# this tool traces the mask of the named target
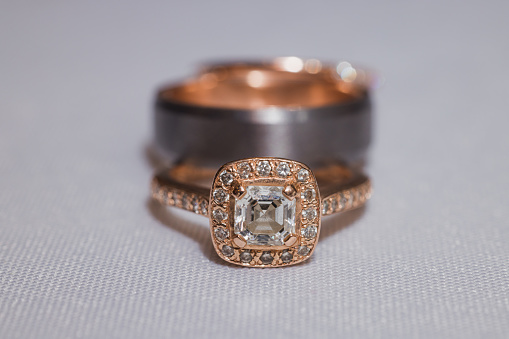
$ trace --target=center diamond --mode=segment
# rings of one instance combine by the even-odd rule
[[[283,195],[283,187],[279,186],[247,186],[246,193],[241,199],[236,200],[235,205],[235,221],[234,230],[235,234],[239,234],[246,240],[248,245],[254,245],[277,246],[284,245],[284,239],[291,235],[295,235],[295,217],[296,203],[295,199],[290,200]]]

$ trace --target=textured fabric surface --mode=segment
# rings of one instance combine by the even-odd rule
[[[507,2],[319,2],[165,2],[73,2],[55,1],[3,1],[0,7],[0,338],[505,338],[509,332],[509,210],[507,206],[509,189],[507,63],[509,59]],[[375,196],[365,209],[325,219],[318,249],[307,263],[283,269],[250,269],[228,266],[218,259],[212,247],[206,219],[188,213],[160,207],[150,201],[148,184],[155,164],[151,154],[151,102],[156,84],[190,74],[198,61],[217,58],[290,55],[353,60],[380,70],[387,81],[376,93],[376,136],[368,170],[374,181]]]

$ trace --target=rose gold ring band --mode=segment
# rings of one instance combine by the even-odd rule
[[[224,260],[233,264],[251,267],[277,267],[297,264],[309,258],[315,249],[321,229],[321,217],[327,215],[360,207],[371,197],[371,183],[367,176],[341,165],[332,165],[319,169],[314,174],[307,165],[294,160],[270,157],[250,158],[230,162],[220,167],[210,184],[210,170],[184,165],[179,165],[155,175],[152,182],[152,196],[163,204],[188,210],[209,217],[211,235],[216,252]],[[210,188],[200,185],[208,182]]]
[[[315,250],[320,233],[322,216],[348,211],[363,206],[372,194],[370,179],[360,171],[370,138],[371,128],[371,114],[367,73],[344,62],[337,65],[324,64],[314,59],[289,58],[277,58],[272,63],[233,63],[208,66],[196,78],[159,90],[156,101],[156,140],[159,145],[177,156],[178,164],[155,175],[152,181],[152,196],[162,204],[187,210],[209,218],[212,242],[219,257],[230,263],[248,267],[277,267],[293,265],[308,259]]]
[[[213,173],[209,170],[188,165],[178,165],[169,169],[165,169],[157,173],[152,180],[152,197],[164,205],[180,208],[204,216],[208,216],[210,188],[198,183],[204,184],[212,179]],[[371,196],[372,188],[370,179],[365,175],[341,165],[330,165],[315,172],[322,198],[322,206],[321,215],[325,216],[341,212],[345,212],[362,206]]]

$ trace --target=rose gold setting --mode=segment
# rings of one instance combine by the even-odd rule
[[[321,217],[335,213],[343,212],[360,207],[371,197],[372,192],[370,180],[364,175],[355,176],[348,168],[337,166],[318,171],[314,174],[306,165],[299,162],[285,159],[268,157],[245,159],[228,163],[222,166],[215,175],[211,189],[202,188],[194,184],[187,184],[182,181],[198,180],[200,170],[186,167],[177,167],[157,174],[152,181],[152,196],[163,204],[180,208],[209,217],[212,239],[215,250],[222,259],[233,264],[250,267],[277,267],[293,265],[308,259],[316,247],[321,227]],[[294,232],[283,239],[282,245],[258,245],[250,244],[239,234],[234,231],[235,203],[245,195],[247,186],[283,186],[282,194],[289,200],[295,200],[295,225]],[[320,177],[322,193],[319,189],[315,175]],[[344,183],[335,179],[340,177],[346,178]]]
[[[318,186],[310,169],[305,165],[299,162],[275,158],[254,158],[228,163],[219,169],[213,183],[212,192],[219,189],[226,191],[230,194],[230,199],[221,203],[210,197],[209,215],[218,208],[227,213],[229,218],[220,222],[210,217],[210,223],[213,242],[217,253],[223,259],[234,264],[253,267],[272,267],[292,265],[304,261],[310,257],[317,243],[320,227],[320,203]],[[236,200],[241,197],[237,193],[240,187],[244,188],[251,185],[256,186],[285,186],[283,194],[290,200],[296,199],[295,222],[295,228],[296,234],[291,235],[282,246],[247,245],[245,240],[235,234],[234,229],[234,217]],[[317,227],[317,232],[315,238],[307,239],[300,235],[301,230],[311,224]],[[226,185],[221,181],[220,174],[226,171],[230,173],[235,177],[236,185]],[[300,191],[311,188],[317,192],[315,197],[310,201],[303,201],[300,196]],[[217,239],[214,235],[216,227],[224,227],[228,229],[229,237],[222,240]],[[282,176],[277,173],[277,168],[282,161],[290,167],[290,174]],[[254,260],[246,263],[241,260],[240,255],[243,249],[249,249]],[[246,161],[252,170],[247,176],[244,172],[244,178],[241,177],[237,166],[241,163],[245,167]],[[302,169],[308,170],[310,174],[306,181],[297,182],[297,172]],[[313,220],[306,219],[302,214],[302,210],[314,209],[316,216]],[[257,169],[261,162],[270,163],[270,170],[265,172]],[[305,246],[309,248],[309,252],[301,256],[298,251],[300,246]],[[292,260],[288,260],[289,254],[285,260],[281,259],[282,252],[289,252]],[[261,256],[265,253],[269,253],[273,260],[269,263],[270,256]],[[233,248],[233,255],[227,250]]]
[[[296,242],[297,242],[298,238],[294,236],[289,237],[285,242],[285,245],[289,247],[293,246]]]
[[[277,58],[273,63],[248,64],[236,63],[206,67],[196,78],[190,79],[181,85],[163,89],[160,94],[162,98],[179,102],[207,107],[214,107],[236,109],[253,109],[272,106],[285,107],[322,107],[338,103],[346,103],[351,102],[363,95],[370,80],[369,74],[363,70],[358,68],[353,69],[349,63],[342,64],[353,70],[348,76],[343,72],[338,73],[339,65],[322,63],[315,59],[303,60],[293,57]],[[296,62],[302,62],[302,67],[296,69],[291,65]],[[320,67],[307,67],[306,64],[314,64]]]
[[[247,243],[246,240],[244,240],[242,236],[238,235],[233,239],[233,242],[236,246],[240,248],[244,248],[245,247]]]

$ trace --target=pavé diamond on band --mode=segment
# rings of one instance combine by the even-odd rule
[[[363,174],[344,166],[336,164],[323,167],[313,173],[309,167],[303,163],[286,159],[270,157],[244,159],[227,163],[220,168],[215,175],[210,189],[199,185],[212,176],[209,170],[188,165],[178,165],[155,175],[152,182],[152,196],[163,204],[182,208],[209,217],[211,234],[215,250],[221,258],[230,263],[250,267],[276,267],[296,264],[309,258],[316,247],[321,227],[321,216],[347,211],[362,206],[371,196],[371,184],[369,178]]]

